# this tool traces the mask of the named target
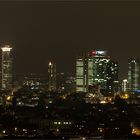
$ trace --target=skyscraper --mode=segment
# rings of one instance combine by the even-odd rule
[[[117,89],[118,77],[118,64],[110,60],[110,56],[109,58],[106,54],[106,51],[91,51],[93,52],[85,53],[80,57],[77,57],[76,64],[76,91],[88,92],[90,91],[90,87],[97,85],[100,85],[100,87],[102,91],[105,90],[112,93],[113,91],[114,93]]]
[[[55,91],[56,89],[56,65],[54,63],[50,62],[49,61],[48,68],[48,76],[49,80],[48,85],[48,90],[51,91]]]
[[[92,70],[90,67],[90,63],[89,66],[89,71],[91,74],[91,75],[89,74],[88,73],[88,57],[87,53],[83,53],[83,55],[79,57],[77,57],[76,64],[76,91],[79,92],[79,91],[83,92],[87,92],[88,90],[88,80],[90,83],[91,79],[90,78],[92,78]],[[88,74],[89,76],[89,78],[87,78]]]
[[[122,92],[126,92],[128,87],[128,80],[126,79],[125,78],[122,82]]]
[[[140,66],[138,58],[131,58],[130,60],[129,58],[128,67],[128,85],[129,91],[133,91],[138,89],[139,87],[139,72]]]
[[[12,48],[8,45],[6,45],[1,48],[2,52],[1,59],[1,87],[4,88],[9,88],[11,86],[12,82],[12,65],[11,50]]]
[[[118,91],[119,82],[118,79],[118,63],[114,61],[110,60],[107,64],[106,76],[107,82],[107,89],[109,93],[114,93]]]

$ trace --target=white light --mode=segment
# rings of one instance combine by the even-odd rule
[[[105,55],[106,53],[106,51],[96,51],[96,54]]]
[[[124,79],[123,82],[128,82],[128,80],[126,79]]]
[[[102,104],[108,103],[107,102],[103,100],[99,102],[101,103]]]
[[[49,62],[49,66],[53,65],[51,64],[53,63]]]
[[[7,52],[5,51],[10,51],[12,48],[8,45],[4,45],[6,46],[1,48],[3,50],[1,51]]]
[[[98,54],[103,54],[105,52],[103,51],[97,51]]]
[[[49,101],[50,105],[52,102],[53,101]]]

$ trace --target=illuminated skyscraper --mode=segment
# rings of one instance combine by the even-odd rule
[[[2,52],[1,59],[1,87],[4,88],[9,88],[11,86],[12,82],[12,65],[11,50],[12,48],[8,45],[6,45],[1,48]]]
[[[79,92],[79,91],[86,92],[90,92],[90,89],[92,89],[92,86],[99,85],[100,85],[101,90],[105,90],[109,92],[110,93],[114,92],[117,90],[118,78],[118,64],[110,60],[110,56],[109,58],[106,54],[106,51],[94,51],[87,53],[83,54],[83,56],[79,57],[77,57],[76,64],[76,91]]]
[[[122,92],[126,92],[128,87],[128,80],[126,79],[124,79],[122,83]]]
[[[118,92],[119,81],[118,80],[118,63],[114,61],[110,60],[109,61],[107,64],[106,74],[107,86],[107,91],[110,93],[114,93]]]
[[[133,59],[129,59],[128,66],[128,82],[129,90],[132,91],[137,90],[139,87],[139,68],[140,70],[139,60],[136,58],[131,58]]]
[[[49,61],[48,68],[48,76],[49,80],[48,85],[48,90],[51,91],[55,91],[56,89],[56,65],[54,63],[50,62]]]
[[[88,68],[88,56],[85,52],[81,57],[77,57],[76,64],[76,91],[79,92],[79,91],[83,92],[87,92],[88,88],[88,80],[87,75],[88,77],[88,70],[87,72]],[[90,77],[91,77],[89,74],[89,80],[90,82]],[[90,72],[90,69],[89,70]]]

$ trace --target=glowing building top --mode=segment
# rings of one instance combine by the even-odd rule
[[[52,64],[52,62],[49,62],[49,66],[53,65]]]
[[[1,48],[3,52],[8,52],[12,49],[9,45],[5,45],[5,46]]]
[[[107,51],[98,50],[94,50],[89,53],[91,57],[92,56],[96,57],[101,56],[106,56],[107,55]]]

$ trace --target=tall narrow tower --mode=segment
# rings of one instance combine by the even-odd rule
[[[8,45],[6,45],[1,48],[2,50],[1,65],[1,87],[4,88],[9,88],[11,86],[12,82],[12,65],[11,50],[12,48]]]
[[[131,58],[130,60],[129,58],[128,69],[128,80],[129,90],[131,91],[139,89],[139,77],[140,79],[139,75],[140,67],[139,59],[137,58]]]
[[[49,77],[48,90],[51,91],[55,91],[56,89],[56,65],[54,63],[50,62],[49,61],[48,68],[48,79]]]

